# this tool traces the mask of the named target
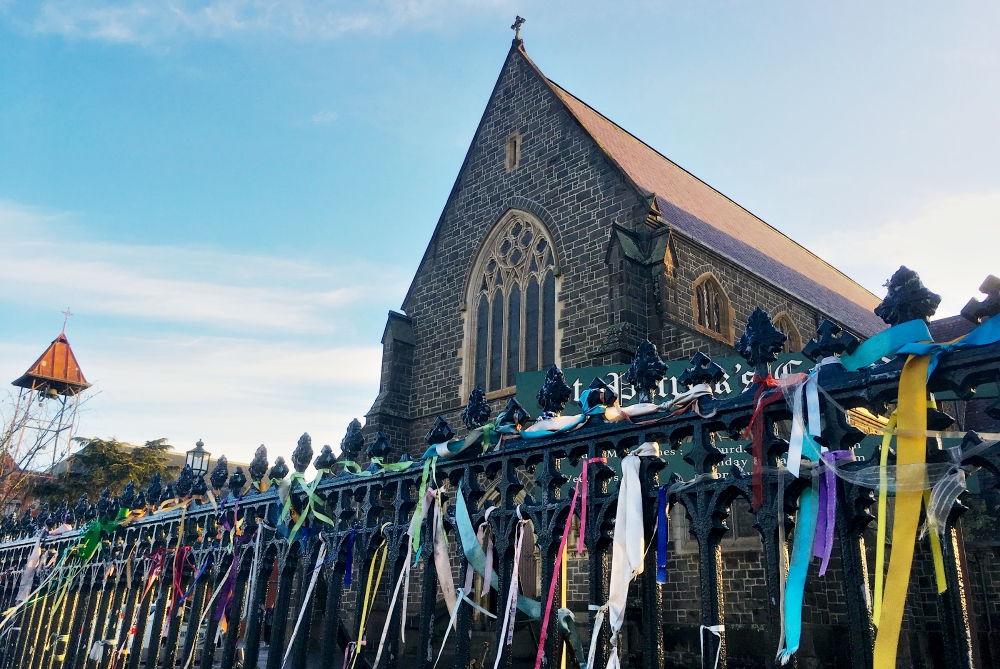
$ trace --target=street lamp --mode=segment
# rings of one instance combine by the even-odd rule
[[[211,454],[204,449],[204,443],[199,439],[196,443],[195,448],[186,452],[186,464],[189,465],[195,477],[204,475],[208,472]]]

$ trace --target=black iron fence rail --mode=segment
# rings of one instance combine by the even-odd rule
[[[384,535],[389,543],[383,584],[394,585],[405,562],[407,534],[422,474],[419,465],[402,472],[325,475],[315,494],[332,526],[312,517],[291,543],[274,523],[281,504],[278,486],[225,499],[218,510],[206,501],[147,515],[103,534],[97,556],[84,564],[77,555],[58,562],[96,520],[114,518],[120,506],[137,507],[135,499],[103,499],[95,508],[80,507],[76,530],[41,539],[41,562],[32,585],[47,583],[30,603],[12,613],[0,639],[0,669],[184,667],[280,667],[290,642],[289,668],[340,667],[348,644],[355,639],[370,566]],[[488,521],[496,538],[500,589],[496,601],[505,601],[513,567],[517,505],[532,523],[539,555],[543,599],[550,583],[570,501],[564,490],[573,466],[585,457],[621,458],[646,441],[677,448],[696,469],[692,482],[666,481],[663,459],[643,458],[641,475],[646,504],[647,538],[653,531],[658,488],[670,484],[671,500],[684,506],[699,550],[700,626],[725,625],[720,546],[732,502],[751,495],[749,472],[717,470],[723,454],[714,446],[718,435],[736,435],[749,426],[755,388],[729,401],[707,401],[695,412],[610,423],[596,417],[578,430],[533,441],[509,437],[481,456],[437,463],[435,483],[445,498],[464,495],[476,526],[484,519],[488,485],[499,495]],[[836,527],[848,612],[851,667],[872,668],[873,635],[864,530],[871,520],[872,491],[840,481]],[[773,652],[777,650],[781,535],[793,532],[796,482],[776,465],[787,446],[775,426],[789,416],[783,402],[765,410],[765,501],[753,517],[761,537],[770,611],[767,623]],[[851,447],[862,438],[839,409],[863,407],[880,414],[895,400],[903,360],[899,359],[851,373],[833,364],[823,367],[818,380],[825,390],[823,439],[832,447]],[[938,602],[949,667],[970,667],[983,653],[972,647],[968,575],[963,573],[958,504],[950,517],[944,548],[949,588]],[[616,504],[613,466],[592,465],[585,542],[589,557],[589,602],[599,607],[607,600]],[[424,533],[420,574],[415,574],[411,598],[419,602],[418,628],[408,636],[405,657],[423,669],[432,667],[444,629],[428,531]],[[943,359],[927,387],[932,392],[950,390],[968,399],[979,385],[998,381],[1000,344],[956,351]],[[642,649],[622,663],[652,669],[664,666],[662,590],[656,582],[655,552],[651,551],[634,591],[641,604]],[[0,606],[13,607],[23,571],[37,540],[37,527],[26,522],[3,525],[7,539],[0,547]],[[471,608],[462,606],[447,654],[451,667],[469,667],[474,658]],[[229,627],[217,646],[213,596],[237,559]],[[380,666],[395,669],[405,662],[398,634],[406,613],[396,606]],[[323,541],[328,558],[294,641],[288,640]],[[703,669],[727,664],[726,632],[703,633]],[[564,645],[553,615],[544,651],[547,667],[559,667]],[[382,620],[369,630],[355,667],[365,667],[374,661]],[[453,517],[449,517],[450,549],[462,584],[467,567]],[[1000,474],[1000,448],[994,445],[966,463]],[[274,604],[266,662],[262,662],[262,632],[269,589]],[[355,586],[342,584],[352,531]],[[242,518],[242,538],[236,552],[224,525],[233,521]],[[606,629],[597,645],[596,666],[606,666],[610,644]],[[299,510],[307,506],[305,489],[296,481],[289,491]],[[192,591],[177,612],[167,615],[175,590]],[[149,573],[162,560],[162,575],[146,593]],[[763,376],[768,372],[766,356],[749,360]],[[293,458],[297,470],[304,471],[312,450]],[[196,567],[211,555],[213,562],[195,583]],[[934,440],[929,440],[929,461],[943,457]],[[504,651],[499,667],[514,667],[513,652]],[[37,522],[54,529],[62,519],[50,516]],[[534,483],[531,496],[522,494],[528,477]],[[178,550],[190,551],[191,560],[177,561]],[[174,491],[179,498],[193,494],[189,488]],[[118,653],[132,635],[131,652]],[[258,466],[255,481],[267,480]],[[570,657],[571,667],[587,658]],[[269,584],[276,564],[277,585]]]

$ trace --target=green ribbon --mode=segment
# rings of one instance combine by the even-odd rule
[[[409,461],[393,463],[383,463],[380,457],[372,457],[370,461],[378,467],[377,472],[371,472],[364,469],[357,463],[353,461],[344,461],[340,462],[344,467],[344,472],[357,476],[369,476],[378,475],[387,472],[400,472],[408,470],[414,463],[414,461]]]
[[[411,519],[409,534],[411,538],[414,555],[414,565],[419,559],[421,547],[421,530],[424,500],[429,476],[432,472],[436,481],[436,467],[437,455],[424,460],[421,481],[418,492],[417,504]]]
[[[456,456],[477,443],[481,444],[483,453],[493,444],[493,436],[500,433],[493,423],[489,423],[470,431],[464,439],[454,439],[449,441],[431,445],[422,456],[425,460],[432,457],[439,456],[447,459]],[[440,447],[443,447],[445,452],[441,453]]]
[[[128,509],[120,509],[115,519],[99,519],[91,522],[84,531],[81,537],[79,556],[84,562],[89,561],[100,546],[102,532],[106,532],[110,533],[117,529],[128,515]]]
[[[456,492],[455,517],[464,553],[471,567],[479,574],[484,577],[486,564],[486,556],[479,543],[468,510],[464,496],[460,488]],[[539,619],[541,615],[541,602],[519,594],[517,600],[517,608],[533,619]],[[499,593],[499,584],[497,572],[493,571],[490,586]]]
[[[290,517],[291,507],[292,487],[296,480],[300,481],[302,489],[306,492],[307,498],[306,507],[295,522],[288,536],[288,544],[292,543],[297,533],[310,515],[335,528],[335,522],[327,516],[316,509],[316,505],[324,503],[316,494],[316,490],[324,474],[328,473],[330,469],[319,469],[311,485],[306,483],[304,474],[297,471],[292,473],[289,483],[289,490],[286,496],[281,517],[282,523]]]

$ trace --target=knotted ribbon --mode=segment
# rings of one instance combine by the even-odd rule
[[[526,522],[521,513],[521,506],[517,505],[516,512],[518,520],[514,554],[514,559],[510,585],[508,591],[508,596],[504,608],[504,619],[501,627],[494,669],[498,669],[504,652],[504,648],[512,644],[514,631],[514,620],[516,612],[519,584],[519,570],[521,553]]]
[[[645,545],[643,521],[643,497],[639,475],[640,457],[659,457],[659,445],[654,442],[645,442],[621,460],[622,476],[619,488],[617,513],[612,551],[612,565],[607,604],[612,646],[606,669],[620,669],[617,645],[619,632],[624,622],[628,587],[633,578],[643,572]],[[595,627],[593,635],[599,634],[599,627]]]

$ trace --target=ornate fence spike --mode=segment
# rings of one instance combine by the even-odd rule
[[[973,298],[962,308],[961,315],[966,319],[978,324],[1000,313],[1000,278],[990,274],[980,286],[979,291],[987,296],[984,300]]]
[[[255,454],[248,468],[251,480],[258,483],[262,481],[268,470],[268,460],[266,447],[262,444],[256,449]]]
[[[88,506],[89,506],[87,493],[83,493],[74,507],[74,514],[76,519],[82,521],[87,513]]]
[[[647,339],[638,345],[635,355],[629,368],[623,376],[623,380],[635,387],[638,392],[638,402],[643,403],[651,403],[654,392],[665,375],[666,365],[658,355],[656,346]]]
[[[231,493],[237,498],[241,497],[247,482],[247,480],[242,468],[238,466],[229,479],[228,486]]]
[[[776,360],[784,345],[787,336],[775,328],[769,314],[760,307],[756,307],[748,319],[745,330],[736,347],[741,356],[752,366],[756,374],[765,379],[770,373],[770,364]]]
[[[218,460],[216,465],[210,475],[210,481],[213,491],[217,494],[219,493],[229,477],[228,465],[228,461],[225,455],[221,455]]]
[[[185,464],[173,486],[176,493],[179,498],[186,498],[190,496],[194,482],[194,474],[190,464]]]
[[[378,458],[382,459],[388,456],[391,450],[391,443],[384,433],[380,431],[375,434],[373,441],[365,451],[369,458]]]
[[[305,432],[298,440],[297,445],[291,456],[292,464],[297,472],[302,473],[307,469],[312,459],[314,453],[311,443],[311,437]]]
[[[430,446],[448,441],[455,437],[455,432],[443,416],[438,416],[432,429],[426,434],[425,439],[426,443]]]
[[[320,453],[316,458],[314,462],[314,467],[318,470],[332,468],[336,461],[336,456],[333,454],[332,449],[329,445],[324,445],[321,449]]]
[[[39,512],[34,518],[34,523],[37,528],[41,528],[45,526],[45,522],[49,519],[49,507],[48,503],[43,503],[39,508]]]
[[[356,460],[364,447],[364,437],[362,431],[362,426],[358,419],[354,417],[348,426],[345,436],[341,442],[341,455],[348,460]]]
[[[203,475],[199,473],[196,477],[194,475],[191,490],[191,495],[196,498],[200,499],[207,493],[208,489],[207,484]]]
[[[684,371],[678,379],[678,384],[689,389],[694,385],[705,384],[713,386],[724,378],[725,370],[719,365],[713,362],[710,357],[699,351],[690,358],[691,366]]]
[[[158,472],[153,475],[149,485],[146,490],[146,498],[151,505],[156,505],[160,500],[162,492],[162,475]],[[86,503],[86,495],[81,499],[81,503]],[[80,512],[76,516],[81,517]]]
[[[276,459],[274,464],[268,472],[268,477],[272,480],[282,480],[288,475],[289,469],[282,456],[278,456]]]
[[[469,398],[468,403],[461,413],[461,417],[467,429],[472,430],[482,426],[488,423],[492,411],[486,399],[485,393],[481,387],[477,386],[472,391]]]
[[[815,362],[827,357],[853,353],[860,344],[859,340],[851,334],[845,331],[838,325],[828,320],[824,320],[817,328],[815,338],[810,340],[802,350],[802,354]]]
[[[530,418],[528,414],[517,400],[513,397],[509,399],[505,408],[498,416],[496,422],[496,426],[509,426],[518,431]]]
[[[874,309],[874,313],[889,325],[895,325],[912,320],[921,319],[927,321],[935,312],[941,301],[940,296],[928,290],[924,285],[916,272],[902,265],[885,285],[888,290],[882,302]]]
[[[99,516],[103,517],[107,515],[108,508],[110,507],[111,497],[110,489],[106,487],[101,493],[97,505],[97,512]]]
[[[561,413],[572,396],[572,389],[566,384],[564,374],[556,365],[552,365],[547,372],[542,386],[538,392],[536,397],[539,408],[543,411],[543,415],[556,416]]]
[[[111,500],[106,517],[107,519],[112,520],[118,517],[118,513],[122,507],[119,497],[115,497]]]
[[[57,522],[61,524],[65,522],[69,512],[66,500],[62,499],[55,512],[54,516]]]
[[[143,491],[139,491],[135,497],[130,508],[132,510],[143,510],[146,506],[146,499],[145,495]]]
[[[131,508],[132,502],[134,501],[136,492],[136,483],[130,479],[125,486],[120,496],[121,507],[128,509]]]

